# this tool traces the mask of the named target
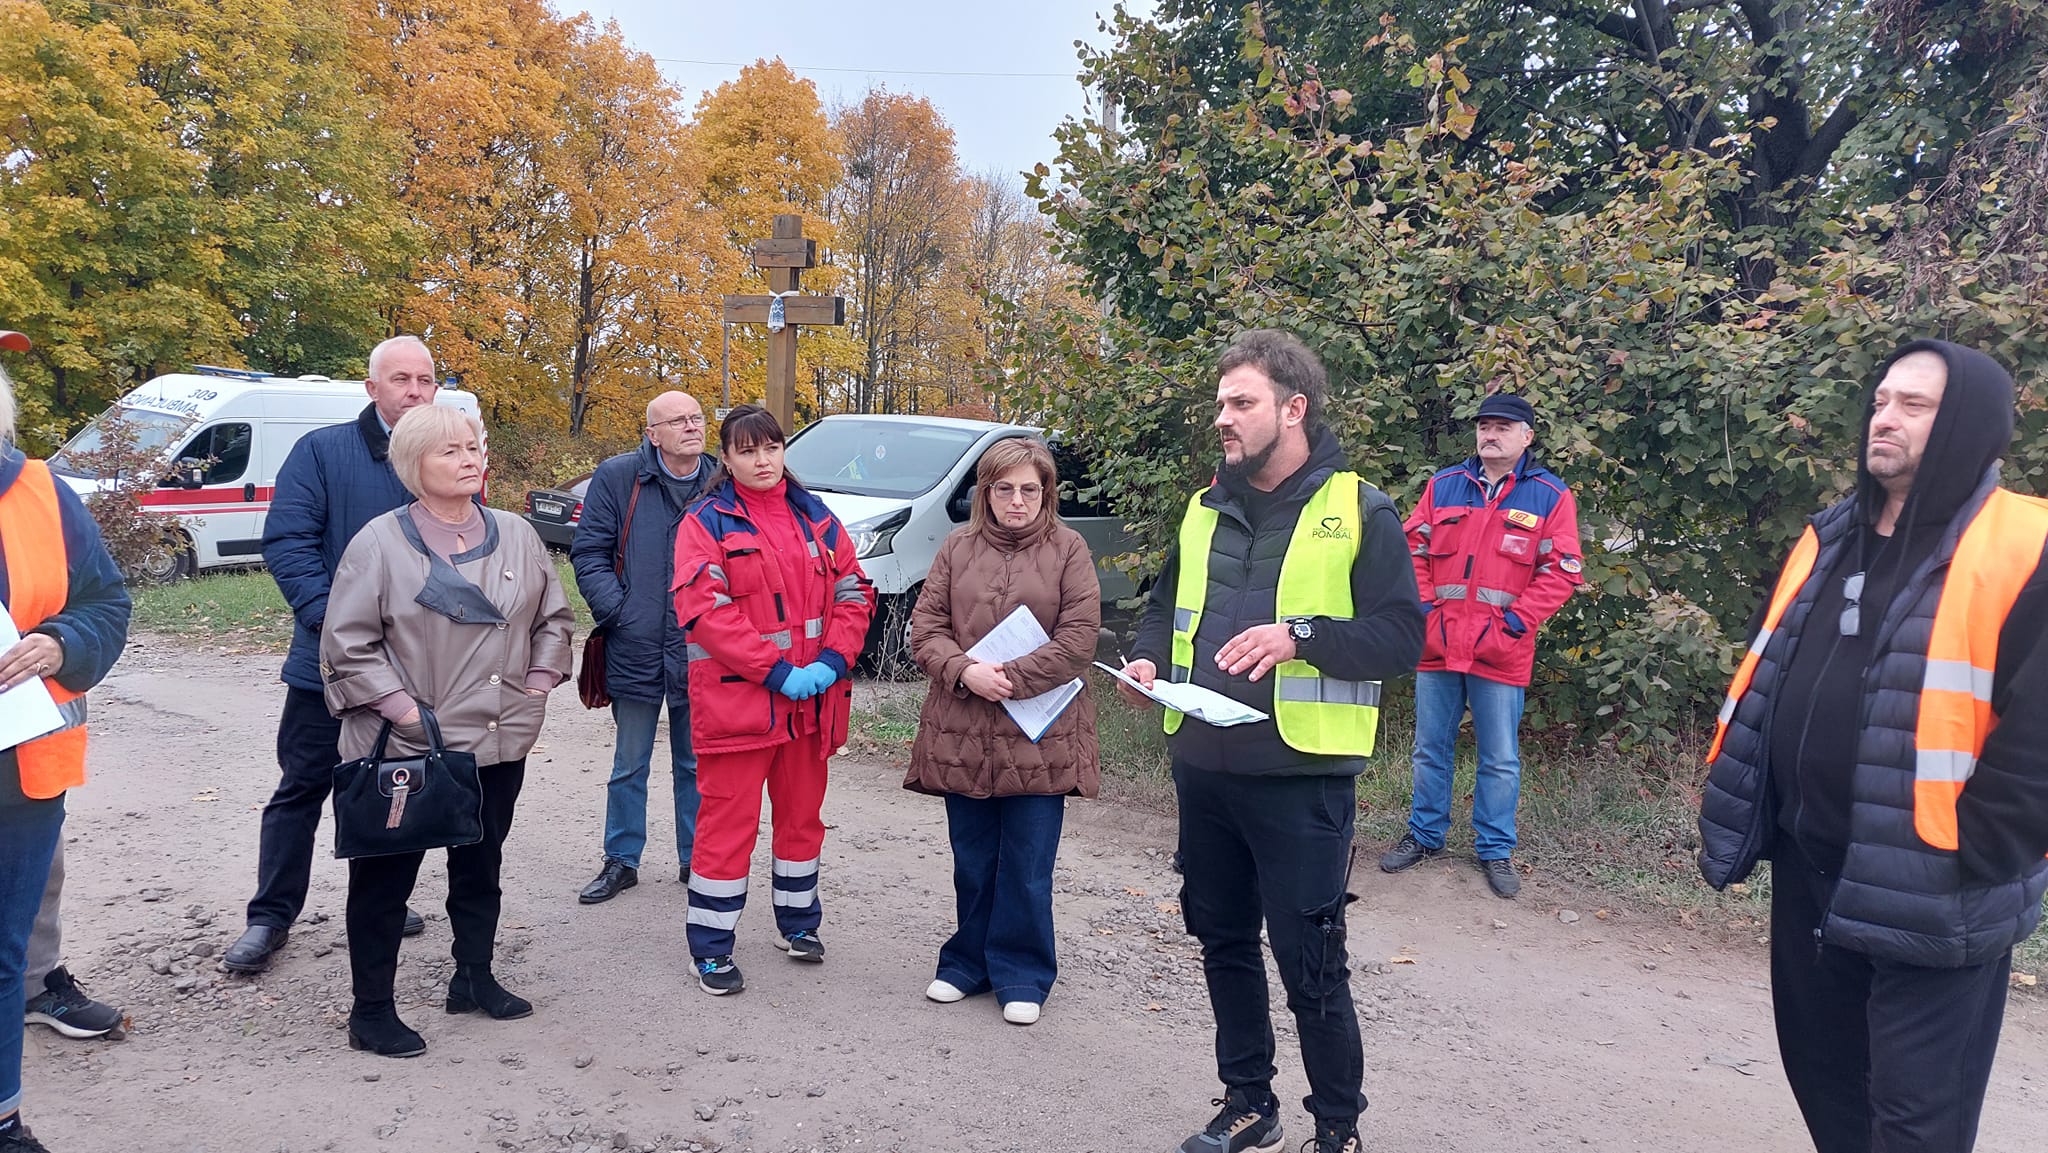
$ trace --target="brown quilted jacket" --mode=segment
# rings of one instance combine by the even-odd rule
[[[1094,701],[1084,691],[1034,745],[1001,707],[957,686],[962,672],[973,662],[964,652],[1020,604],[1028,606],[1052,640],[1037,651],[1003,666],[1019,698],[1041,694],[1085,672],[1095,656],[1101,617],[1099,582],[1089,550],[1081,535],[1061,524],[1018,547],[1008,547],[964,527],[950,534],[932,564],[911,620],[913,657],[931,679],[904,787],[917,792],[983,797],[1038,794],[1096,796],[1100,788]]]

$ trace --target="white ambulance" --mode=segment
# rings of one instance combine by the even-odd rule
[[[86,457],[103,449],[110,425],[118,419],[134,431],[136,451],[158,460],[154,488],[141,496],[144,506],[176,521],[168,545],[135,575],[145,581],[168,581],[218,567],[260,564],[263,531],[278,472],[293,445],[309,431],[354,420],[369,402],[364,382],[313,376],[286,378],[248,370],[195,366],[190,372],[161,375],[129,393],[83,429],[48,460],[52,471],[82,496],[114,486],[115,478],[102,476]],[[443,388],[436,400],[480,418],[480,406],[474,394]]]

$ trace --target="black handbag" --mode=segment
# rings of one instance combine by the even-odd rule
[[[385,754],[393,722],[385,720],[369,756],[338,765],[333,772],[333,807],[335,822],[335,857],[342,859],[397,854],[474,844],[483,840],[482,803],[478,761],[473,754],[446,749],[433,710],[420,703],[420,718],[430,746],[424,755],[388,759]]]

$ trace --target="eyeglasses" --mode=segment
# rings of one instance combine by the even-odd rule
[[[1846,603],[1840,617],[1839,634],[1844,637],[1854,637],[1860,634],[1860,597],[1864,586],[1865,572],[1857,572],[1844,579],[1843,594]]]
[[[687,416],[682,416],[668,420],[649,423],[649,428],[696,428],[705,426],[706,418],[701,414]]]
[[[1005,483],[992,485],[990,491],[996,500],[1007,501],[1019,496],[1028,502],[1039,500],[1043,495],[1044,490],[1041,485],[1029,484],[1018,486]]]

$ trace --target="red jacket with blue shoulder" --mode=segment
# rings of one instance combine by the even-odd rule
[[[1419,593],[1427,613],[1421,670],[1470,673],[1501,683],[1526,686],[1532,677],[1536,632],[1582,582],[1583,558],[1575,502],[1569,487],[1525,452],[1513,471],[1491,488],[1476,456],[1433,475],[1406,525]]]
[[[768,545],[729,478],[692,505],[678,529],[673,590],[677,619],[685,631],[692,737],[699,753],[733,752],[769,747],[821,730],[828,751],[845,743],[850,712],[850,667],[862,650],[876,596],[856,557],[854,543],[836,516],[811,492],[791,486],[786,495],[801,540]],[[839,673],[834,685],[806,701],[793,701],[776,690],[791,670],[821,660]],[[771,548],[809,553],[806,587],[790,588]]]

